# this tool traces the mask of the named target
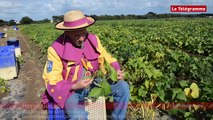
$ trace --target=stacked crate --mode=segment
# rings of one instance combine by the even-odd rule
[[[4,37],[3,36],[3,33],[1,31],[0,33],[0,38]]]
[[[15,47],[13,46],[0,46],[0,78],[2,78],[6,80],[8,80],[13,79],[17,77],[17,64],[15,54]]]
[[[5,33],[1,32],[0,33],[0,38],[4,38],[5,37]]]
[[[19,30],[19,29],[15,24],[13,27],[13,30]]]
[[[19,42],[19,40],[8,40],[7,42],[7,46],[14,46],[15,48],[15,55],[16,57],[20,57],[21,55],[21,48]]]

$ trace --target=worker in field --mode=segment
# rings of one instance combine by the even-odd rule
[[[44,69],[43,76],[46,86],[46,92],[42,95],[43,100],[43,104],[47,104],[49,102],[54,102],[55,107],[58,107],[64,110],[66,117],[72,120],[82,120],[87,119],[88,114],[85,110],[84,104],[84,99],[88,94],[90,92],[87,88],[93,84],[94,78],[92,77],[83,77],[88,73],[91,75],[96,72],[99,68],[100,63],[100,59],[104,59],[115,69],[117,73],[117,77],[118,81],[111,84],[111,89],[112,93],[108,95],[112,95],[115,103],[111,118],[117,120],[121,120],[125,119],[130,94],[129,91],[129,85],[124,80],[124,73],[121,69],[119,64],[116,59],[111,56],[105,49],[102,45],[101,42],[97,36],[93,34],[88,32],[86,28],[94,24],[96,19],[86,16],[82,12],[77,10],[67,12],[64,16],[64,21],[57,23],[55,26],[56,29],[64,31],[51,45],[48,49],[47,61]]]

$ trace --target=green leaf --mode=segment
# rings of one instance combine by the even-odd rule
[[[174,88],[173,91],[172,100],[174,100],[177,94],[181,92],[182,90],[179,88]]]
[[[187,101],[187,99],[185,93],[182,91],[177,94],[177,99]]]
[[[134,86],[130,85],[130,93],[132,93],[134,88]]]
[[[165,94],[163,90],[159,91],[157,91],[157,93],[159,97],[162,101],[165,101],[164,97],[165,99]]]
[[[156,78],[162,76],[162,72],[161,71],[154,68],[153,71],[153,77]]]
[[[5,93],[6,91],[6,87],[5,86],[1,86],[0,91],[0,93]]]
[[[135,101],[137,98],[137,96],[131,96],[130,100],[131,98],[131,101]]]
[[[2,89],[1,88],[0,93],[5,93],[6,91],[6,89]]]
[[[149,81],[147,80],[145,80],[145,85],[146,89],[149,89]]]
[[[141,86],[139,90],[138,88],[138,96],[142,96],[142,97],[146,96],[147,92],[144,88],[144,86]]]
[[[195,70],[199,68],[195,65],[197,64],[192,64],[192,69]]]
[[[212,91],[209,87],[205,86],[202,90],[208,93],[212,93]]]
[[[105,76],[101,70],[98,70],[96,74],[96,77],[99,78],[104,78]]]
[[[117,73],[113,67],[111,65],[110,67],[110,71],[111,75],[110,73],[110,79],[113,81],[117,81]]]
[[[104,89],[102,88],[94,87],[90,92],[88,97],[92,97],[97,98],[100,96],[103,96],[104,94]]]
[[[111,88],[108,82],[106,81],[108,80],[104,80],[100,83],[104,91],[104,94],[105,96],[110,94],[111,92]]]
[[[108,73],[110,70],[111,65],[105,60],[107,59],[104,59],[104,64],[107,71]]]
[[[196,51],[200,54],[205,52],[204,51],[199,49]]]
[[[191,114],[191,112],[185,112],[184,115],[185,118],[189,117]]]
[[[179,82],[182,88],[183,87],[187,87],[188,85],[186,81],[179,81]]]
[[[144,68],[146,69],[144,69],[146,73],[148,76],[148,78],[151,78],[153,76],[153,72],[152,74],[151,70]]]
[[[105,60],[104,59],[104,63],[106,67],[106,69],[109,74],[109,78],[113,81],[117,81],[117,73],[115,69]]]
[[[164,53],[156,52],[155,56],[158,58],[164,57],[166,55]]]
[[[180,88],[174,88],[173,91],[177,93],[183,92],[182,91],[182,89]]]
[[[172,100],[174,100],[176,96],[177,93],[173,91]]]

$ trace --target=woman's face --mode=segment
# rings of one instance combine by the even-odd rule
[[[81,30],[71,31],[65,31],[65,34],[69,36],[70,39],[72,44],[74,45],[72,46],[81,47],[86,38],[87,34],[87,30],[85,29],[79,29]]]

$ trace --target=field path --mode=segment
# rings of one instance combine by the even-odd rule
[[[41,79],[43,69],[43,65],[40,64],[38,60],[39,56],[39,50],[35,45],[30,42],[28,38],[19,31],[13,31],[10,27],[9,30],[8,35],[6,38],[0,39],[0,45],[5,45],[7,40],[13,39],[17,39],[21,42],[20,43],[22,53],[22,57],[24,60],[24,62],[20,64],[18,76],[17,78],[10,80],[8,80],[8,84],[11,91],[8,93],[4,95],[0,95],[0,119],[3,120],[44,120],[46,117],[46,111],[41,108],[39,95],[41,90],[44,89],[44,84],[42,78]],[[1,31],[4,28],[0,28]]]

